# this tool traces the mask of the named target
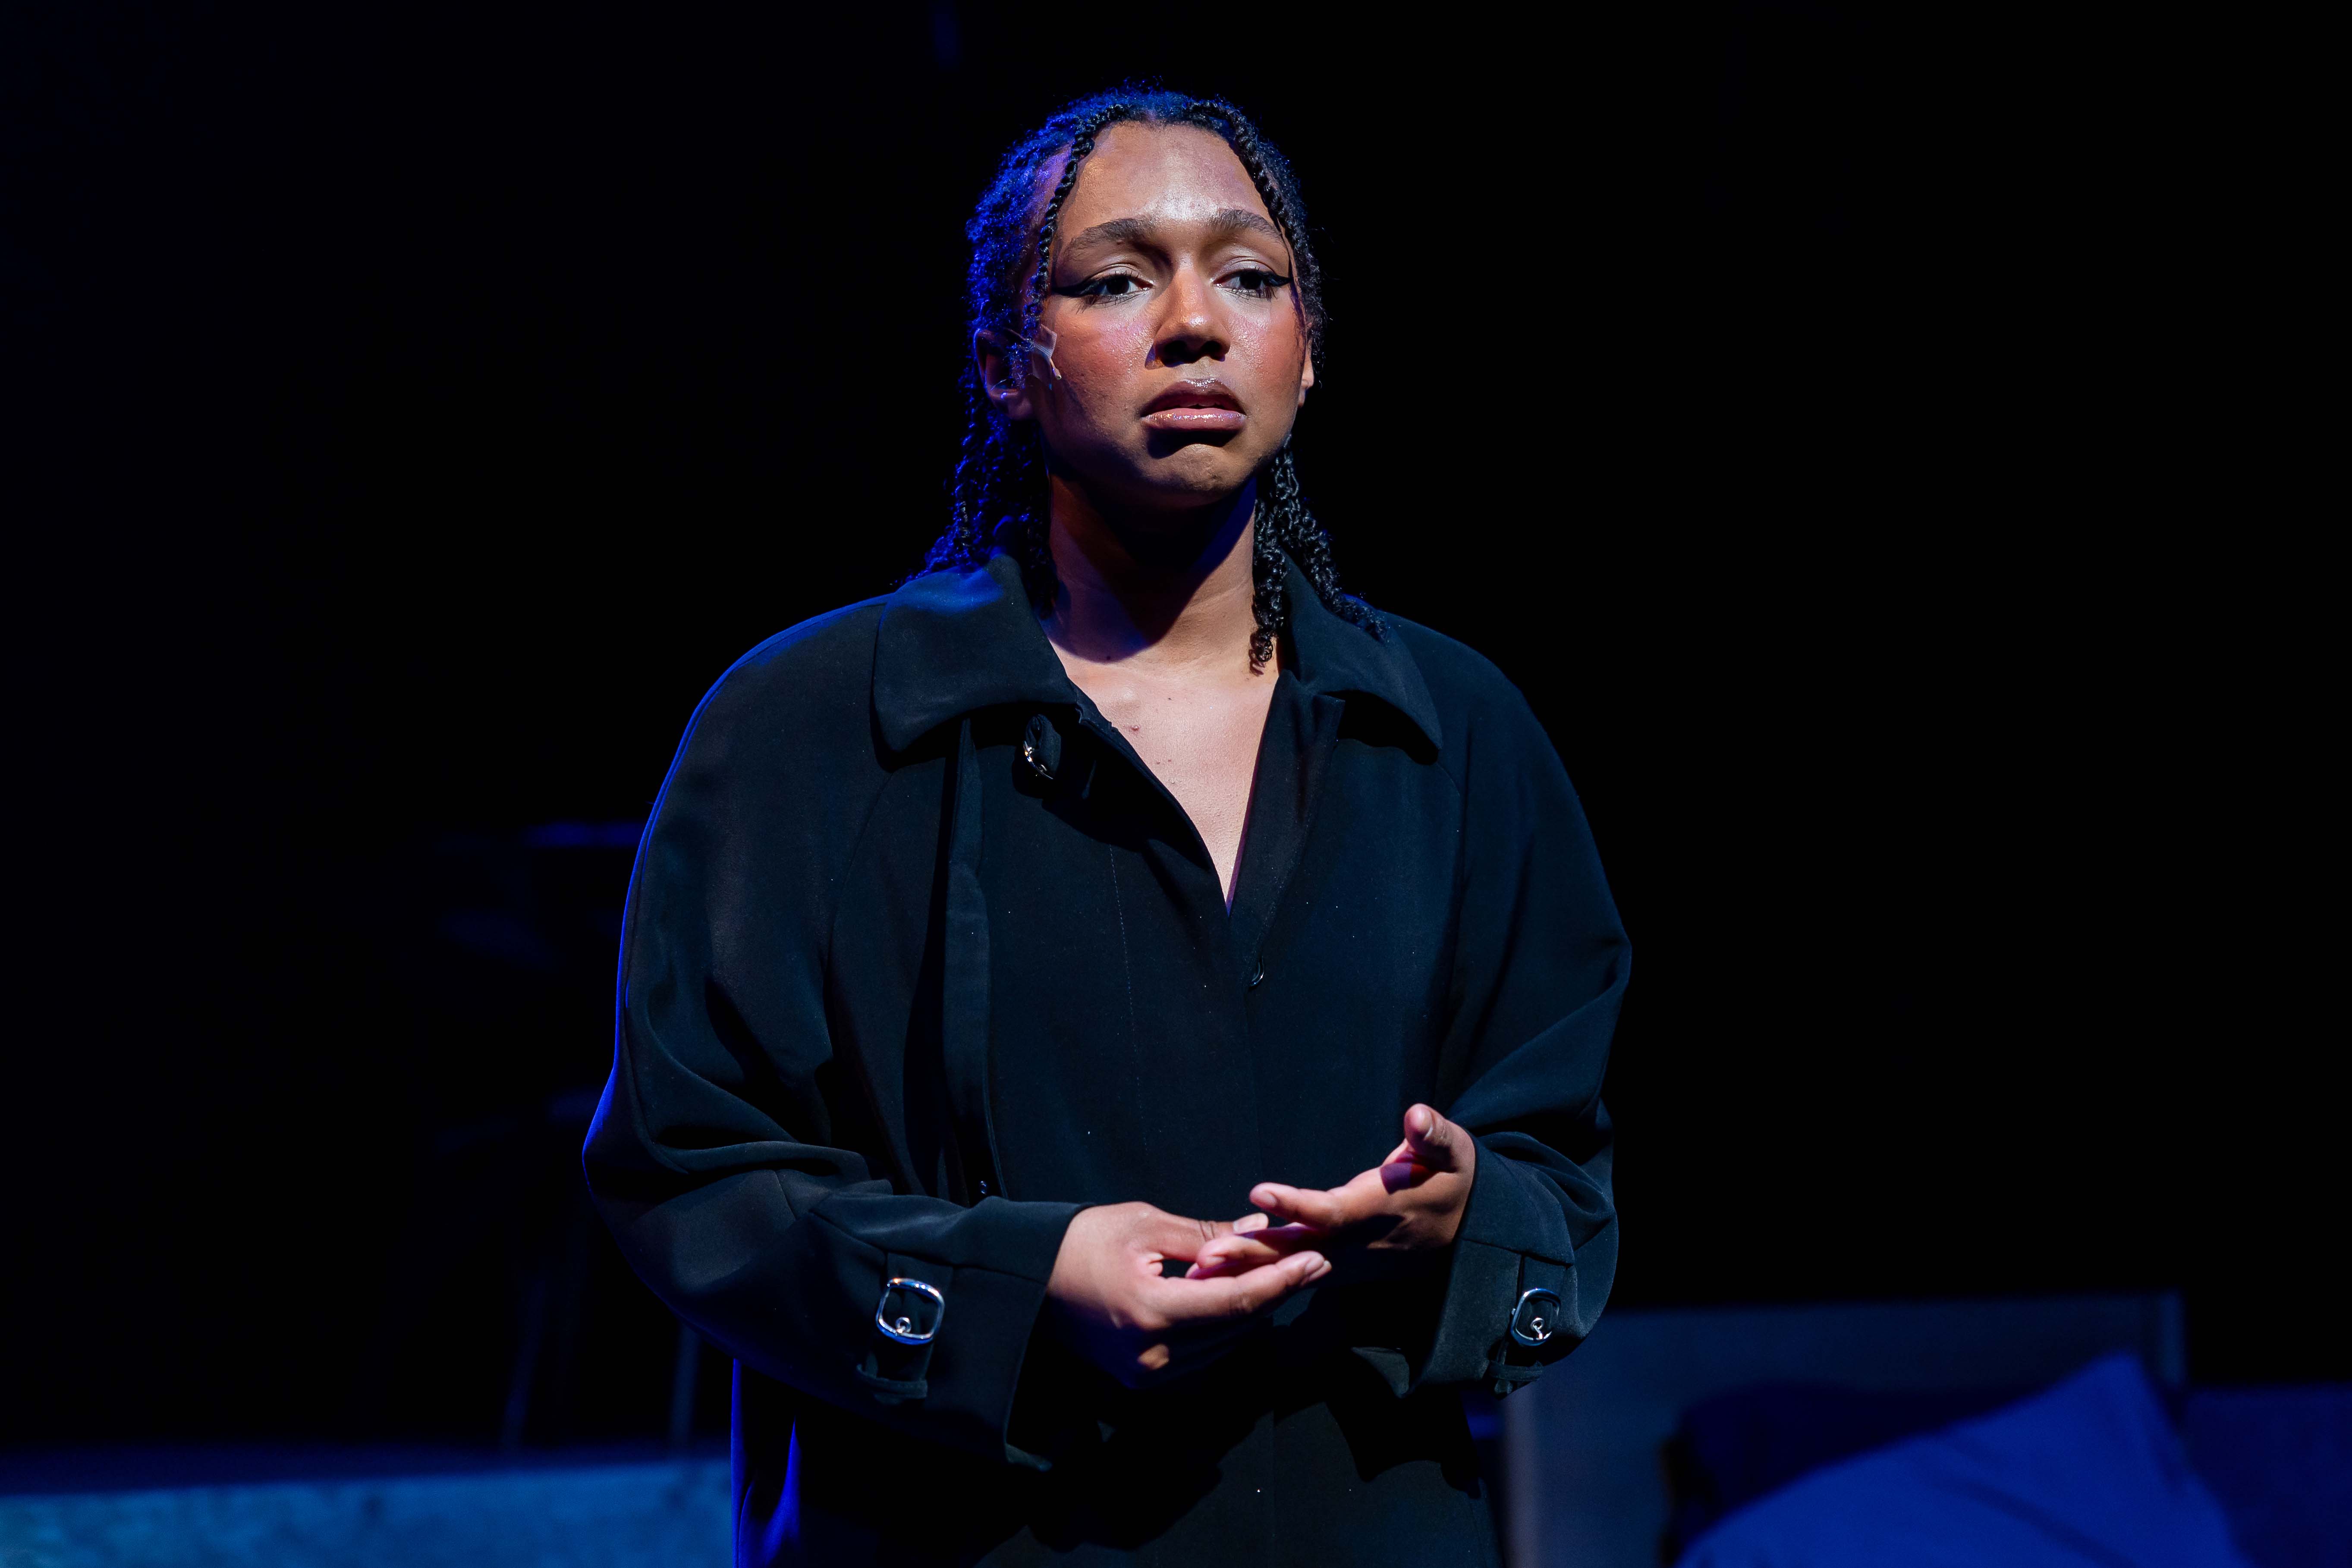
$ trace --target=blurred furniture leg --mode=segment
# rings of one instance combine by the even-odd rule
[[[543,1269],[533,1274],[524,1300],[517,1349],[501,1423],[500,1447],[509,1450],[520,1447],[527,1423],[532,1387],[536,1375],[546,1316],[547,1278]]]
[[[1542,1499],[1539,1489],[1545,1479],[1538,1448],[1536,1402],[1523,1387],[1515,1396],[1498,1400],[1503,1433],[1503,1453],[1506,1476],[1502,1493],[1507,1514],[1502,1531],[1509,1568],[1539,1568],[1545,1561],[1542,1551]]]
[[[691,1441],[701,1345],[700,1335],[683,1321],[679,1321],[669,1413],[668,1443],[672,1453],[683,1452]]]

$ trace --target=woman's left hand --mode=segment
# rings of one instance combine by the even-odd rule
[[[1204,1244],[1187,1275],[1193,1278],[1241,1272],[1307,1247],[1327,1253],[1349,1246],[1378,1251],[1434,1250],[1450,1246],[1458,1230],[1475,1175],[1477,1146],[1466,1131],[1424,1104],[1415,1104],[1403,1114],[1403,1140],[1378,1164],[1332,1190],[1301,1189],[1269,1181],[1254,1187],[1249,1199],[1259,1212],[1236,1222],[1234,1233]]]

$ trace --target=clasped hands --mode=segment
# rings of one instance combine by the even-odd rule
[[[1080,1352],[1129,1387],[1160,1382],[1205,1366],[1236,1344],[1255,1320],[1297,1290],[1324,1278],[1341,1251],[1412,1252],[1442,1249],[1454,1242],[1471,1188],[1478,1150],[1467,1131],[1424,1104],[1414,1104],[1403,1116],[1403,1139],[1381,1162],[1338,1187],[1317,1191],[1263,1182],[1249,1194],[1255,1212],[1231,1222],[1177,1216],[1141,1202],[1088,1207],[1075,1215],[1062,1243],[1046,1290],[1055,1328]],[[1181,1278],[1166,1276],[1162,1265],[1170,1259],[1190,1265]]]

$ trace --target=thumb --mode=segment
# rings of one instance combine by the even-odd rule
[[[1465,1147],[1469,1138],[1465,1131],[1425,1104],[1415,1104],[1404,1114],[1403,1126],[1407,1148],[1413,1162],[1437,1170],[1456,1171],[1464,1166]]]

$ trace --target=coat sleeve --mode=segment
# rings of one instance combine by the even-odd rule
[[[999,1458],[1024,1457],[1004,1440],[1016,1384],[1063,1234],[1076,1205],[984,1199],[972,1207],[896,1187],[874,1168],[893,1163],[858,1070],[835,1051],[825,1009],[826,940],[850,844],[876,793],[870,746],[829,748],[808,740],[814,722],[783,722],[741,665],[704,702],[672,768],[640,849],[625,923],[614,1066],[583,1153],[590,1189],[628,1262],[670,1309],[750,1368],[906,1433]],[[906,1346],[881,1331],[877,1315],[914,1331],[936,1330],[928,1345]],[[945,1301],[903,1288],[884,1300],[888,1279],[919,1279]]]
[[[1525,701],[1513,689],[1473,729],[1464,772],[1466,850],[1444,1059],[1456,1064],[1445,1112],[1473,1133],[1480,1149],[1473,1189],[1454,1246],[1437,1328],[1419,1383],[1492,1380],[1506,1391],[1567,1353],[1591,1330],[1612,1284],[1618,1239],[1611,1181],[1612,1130],[1599,1094],[1629,971],[1630,952],[1581,807],[1556,752]],[[1526,1317],[1543,1316],[1544,1343],[1530,1349],[1508,1338],[1512,1314],[1529,1288],[1555,1291],[1560,1309],[1530,1301]]]

